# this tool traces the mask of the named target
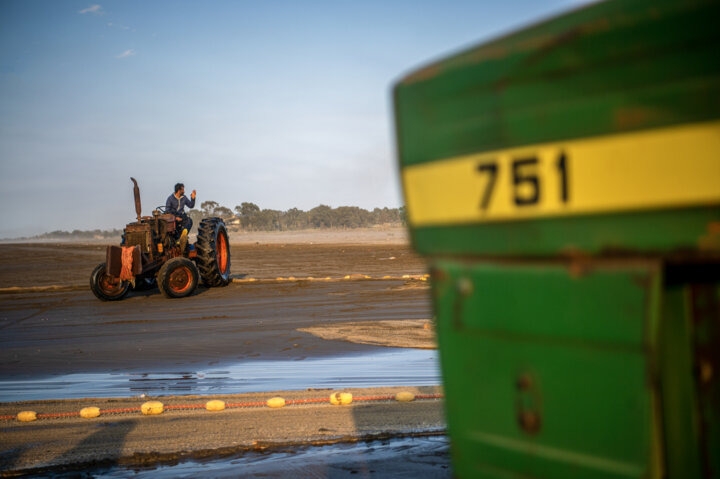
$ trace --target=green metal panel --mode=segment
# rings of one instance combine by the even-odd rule
[[[687,300],[687,287],[677,286],[666,290],[663,312],[663,326],[660,344],[660,367],[663,375],[662,380],[664,413],[663,418],[666,433],[667,469],[669,477],[700,477],[698,422],[694,405],[696,401],[692,374],[693,364],[691,345],[690,318]]]
[[[696,284],[690,288],[690,305],[693,342],[693,375],[696,379],[697,408],[698,412],[700,461],[705,477],[720,477],[720,381],[718,377],[720,373],[720,280],[714,283]]]
[[[720,382],[717,377],[720,366],[720,288],[717,283],[706,283],[698,278],[694,284],[681,284],[668,287],[666,291],[662,318],[663,326],[660,343],[663,398],[664,403],[665,443],[668,477],[720,477]]]
[[[555,265],[508,265],[439,261],[435,263],[433,290],[437,316],[441,362],[447,396],[447,411],[456,473],[461,477],[505,477],[606,478],[650,477],[655,473],[653,441],[655,430],[651,373],[657,312],[650,306],[658,303],[660,279],[658,265],[621,266],[614,264],[597,264],[582,277],[574,277],[566,267]],[[531,414],[529,431],[521,423],[524,410],[538,417],[535,431]]]

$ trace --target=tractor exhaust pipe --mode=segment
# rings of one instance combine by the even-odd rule
[[[134,184],[133,192],[134,196],[135,208],[137,216],[137,221],[140,222],[141,220],[141,204],[140,193],[138,185],[136,180],[131,177],[131,179]]]

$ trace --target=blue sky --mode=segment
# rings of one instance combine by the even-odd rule
[[[213,200],[231,208],[245,201],[276,209],[350,205],[369,208],[401,205],[401,196],[394,154],[390,90],[394,80],[430,61],[577,6],[583,0],[452,1],[144,1],[122,0],[93,2],[48,0],[1,0],[0,5],[0,203],[3,209],[0,238],[31,235],[53,230],[120,228],[134,217],[131,175],[140,181],[144,214],[164,202],[176,181],[198,191],[198,201]]]

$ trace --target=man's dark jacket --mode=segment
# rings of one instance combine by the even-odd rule
[[[171,213],[177,216],[185,216],[184,206],[188,206],[188,208],[194,208],[195,204],[195,199],[189,199],[185,196],[182,196],[180,199],[176,198],[174,194],[171,194],[168,198],[166,202],[166,213]]]

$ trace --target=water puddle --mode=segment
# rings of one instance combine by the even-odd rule
[[[378,478],[419,477],[452,478],[447,436],[427,436],[398,438],[387,440],[378,440],[320,446],[306,446],[275,449],[271,452],[247,452],[203,460],[189,459],[175,464],[136,468],[119,466],[91,470],[83,469],[82,473],[95,478],[186,478],[207,477],[220,478],[251,477],[281,478],[292,477],[337,478],[358,478],[369,477]],[[78,477],[76,472],[69,471],[50,476],[57,478]]]
[[[311,358],[300,361],[290,360],[252,360],[195,371],[172,371],[74,374],[26,380],[0,380],[0,401],[8,402],[13,401],[55,399],[73,399],[89,397],[121,397],[145,395],[151,396],[209,394],[229,394],[283,390],[301,390],[309,388],[332,388],[440,385],[441,381],[437,350],[398,349],[367,354],[326,358]]]

